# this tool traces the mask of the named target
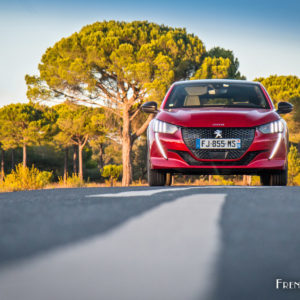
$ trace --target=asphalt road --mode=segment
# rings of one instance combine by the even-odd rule
[[[0,300],[100,300],[148,300],[189,300],[195,299],[211,300],[300,299],[300,289],[290,290],[276,290],[275,281],[279,278],[285,281],[300,281],[300,187],[187,187],[159,188],[138,187],[130,188],[88,188],[32,191],[0,194]]]

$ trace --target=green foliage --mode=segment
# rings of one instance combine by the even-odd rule
[[[58,105],[54,107],[58,115],[56,123],[58,128],[58,132],[54,139],[55,142],[63,147],[68,147],[72,145],[78,146],[79,154],[79,174],[81,178],[83,178],[82,157],[82,151],[89,139],[93,137],[95,141],[96,140],[104,136],[104,134],[107,130],[105,127],[105,114],[103,113],[103,109],[97,108],[93,108],[77,104],[67,101],[62,104]]]
[[[89,133],[90,121],[91,113],[89,107],[77,105],[71,102],[66,102],[56,106],[54,108],[57,112],[58,116],[57,121],[57,125],[59,130],[58,134],[54,137],[55,141],[64,146],[69,146],[74,144],[78,145],[78,143],[84,142],[85,136]]]
[[[109,178],[111,186],[113,186],[113,183],[119,178],[120,178],[122,171],[122,165],[105,165],[101,173],[102,177],[107,178]]]
[[[293,104],[294,107],[292,112],[283,117],[287,121],[289,129],[289,133],[291,142],[296,143],[300,143],[300,97],[294,97],[290,99],[289,102]]]
[[[45,137],[46,127],[47,123],[42,111],[39,107],[37,107],[32,104],[23,104],[19,103],[17,104],[12,104],[5,106],[0,109],[0,131],[2,147],[7,150],[13,148],[22,147],[24,144],[28,146],[37,144],[41,142]]]
[[[110,141],[107,145],[104,151],[104,163],[107,164],[122,164],[122,150],[121,145],[113,141]]]
[[[286,101],[291,102],[294,106],[294,110],[289,114],[282,116],[287,121],[289,129],[290,138],[291,142],[296,143],[300,143],[300,79],[296,76],[281,76],[273,75],[266,78],[258,78],[254,80],[261,82],[265,86],[268,91],[275,105],[281,101]]]
[[[28,87],[27,92],[27,98],[30,99],[35,99],[39,98],[40,101],[45,101],[49,100],[52,96],[51,90],[46,86],[44,84],[43,80],[42,80],[37,76],[35,76],[25,75],[25,80]]]
[[[296,147],[295,146],[291,146],[290,149],[288,156],[288,177],[289,185],[296,185],[300,184],[299,180],[300,170],[300,160],[298,152]]]
[[[90,102],[95,99],[104,102],[111,107],[124,102],[124,97],[132,100],[131,106],[140,105],[144,98],[161,102],[168,87],[173,81],[187,79],[194,75],[194,78],[228,78],[245,79],[238,70],[239,64],[232,51],[217,47],[206,52],[202,42],[196,35],[188,34],[184,28],[173,28],[144,21],[135,21],[130,23],[113,21],[104,21],[85,26],[80,31],[60,40],[52,47],[48,48],[43,56],[39,67],[40,77],[26,75],[25,79],[28,86],[27,97],[33,100],[45,100],[53,98],[67,99]]]
[[[300,173],[298,173],[298,175],[293,178],[293,184],[299,186],[300,186]]]
[[[295,97],[300,98],[300,79],[296,76],[288,75],[290,76],[281,76],[273,75],[266,78],[262,78],[264,77],[253,79],[260,82],[264,85],[271,97],[274,103],[276,104],[281,101],[290,101],[290,99],[295,98]]]
[[[68,176],[66,180],[66,182],[64,182],[64,178],[62,177],[58,177],[59,181],[59,185],[66,187],[84,187],[85,185],[84,181],[76,174],[73,173],[72,176]]]
[[[260,176],[251,176],[251,185],[253,186],[257,186],[261,185],[260,178]]]
[[[215,79],[217,78],[221,79],[228,78],[229,76],[229,70],[231,62],[228,58],[224,58],[220,57],[221,58],[211,57],[206,57],[203,62],[201,66],[192,78],[193,79],[204,79],[211,78]]]
[[[136,143],[133,147],[132,156],[133,168],[134,170],[133,175],[133,179],[135,180],[139,180],[146,179],[147,169],[147,146],[146,137],[142,136]]]
[[[220,175],[213,175],[212,177],[214,184],[219,185],[235,185],[235,183],[232,176],[227,176],[228,179],[225,179],[225,177]]]
[[[47,118],[51,115],[44,114],[43,107],[31,103],[25,104],[18,103],[16,104],[12,104],[5,106],[0,109],[0,135],[2,147],[5,150],[21,147],[23,148],[23,165],[27,166],[27,146],[36,145],[46,141],[47,137],[51,132],[49,124],[52,122]]]
[[[122,165],[105,165],[101,174],[103,177],[107,178],[107,177],[115,179],[118,179],[120,177],[122,170]]]
[[[63,171],[63,166],[64,152],[60,151],[55,151],[58,150],[53,147],[46,144],[47,145],[37,146],[33,146],[28,148],[28,164],[30,167],[33,163],[35,165],[34,166],[40,170],[44,170],[49,171],[53,170],[53,175],[54,179],[57,179],[57,176],[61,175]],[[9,162],[11,157],[7,157],[7,165]],[[16,150],[15,156],[16,162],[17,160],[17,152]]]
[[[33,166],[31,168],[25,167],[21,164],[17,164],[15,171],[14,169],[11,174],[6,175],[3,183],[1,183],[0,187],[2,191],[15,191],[24,190],[39,189],[44,187],[50,183],[52,176],[52,172],[43,171],[39,171],[38,169]]]
[[[246,78],[245,76],[241,75],[238,69],[239,69],[239,60],[234,56],[233,51],[224,49],[225,48],[218,47],[214,47],[207,52],[207,56],[213,58],[222,58],[227,60],[227,58],[230,62],[229,68],[227,70],[227,77],[225,78],[238,79],[245,80]]]
[[[215,47],[206,53],[203,62],[192,78],[193,79],[201,79],[216,78],[223,79],[227,78],[236,79],[246,79],[245,76],[241,76],[240,72],[238,70],[239,66],[239,62],[237,58],[235,58],[233,53],[231,50],[227,50],[219,47]]]
[[[142,95],[147,88],[147,95],[158,101],[162,100],[167,88],[173,80],[185,79],[200,66],[202,56],[205,51],[203,44],[199,38],[191,34],[187,34],[185,29],[174,28],[147,22],[135,21],[130,23],[111,21],[104,21],[85,26],[81,31],[61,40],[46,51],[39,66],[40,77],[26,76],[26,81],[28,85],[28,98],[33,99],[44,99],[51,96],[62,97],[66,95],[68,89],[71,93],[69,99],[76,98],[83,99],[83,91],[87,92],[94,97],[107,98],[113,92],[116,85],[120,88],[120,96],[129,89]],[[51,87],[47,91],[46,86]]]
[[[57,111],[58,117],[56,123],[58,127],[59,131],[57,135],[53,139],[63,146],[77,145],[81,145],[85,143],[90,136],[98,136],[102,135],[106,132],[105,123],[105,116],[102,109],[97,108],[93,108],[81,105],[78,105],[69,101],[67,101],[62,104],[56,106],[53,108]]]

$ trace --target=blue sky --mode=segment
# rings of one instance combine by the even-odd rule
[[[37,67],[42,55],[46,49],[60,39],[80,30],[82,26],[98,21],[115,19],[127,21],[138,20],[145,20],[176,27],[185,27],[188,32],[198,35],[208,49],[215,46],[219,46],[233,50],[240,63],[240,71],[250,80],[260,76],[268,76],[272,74],[285,75],[290,74],[300,76],[300,20],[299,16],[300,8],[300,0],[279,1],[275,0],[244,0],[184,1],[170,0],[162,1],[155,0],[143,2],[139,1],[96,1],[92,0],[78,1],[60,1],[14,0],[6,1],[0,0],[0,34],[1,38],[0,57],[0,105],[15,102],[26,102],[26,87],[24,79],[25,74],[37,74]]]

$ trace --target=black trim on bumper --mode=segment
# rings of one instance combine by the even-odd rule
[[[190,155],[187,151],[169,150],[168,151],[176,153],[187,163],[192,166],[245,166],[249,164],[258,154],[268,151],[268,150],[251,151],[249,152],[239,160],[237,161],[201,161],[197,160]]]
[[[159,172],[175,174],[192,175],[260,175],[272,173],[272,174],[276,173],[280,173],[282,170],[273,169],[267,170],[269,169],[258,169],[252,168],[254,169],[248,168],[243,169],[241,168],[219,168],[215,167],[217,168],[211,168],[207,169],[201,168],[202,169],[192,168],[183,168],[161,169],[155,169]]]

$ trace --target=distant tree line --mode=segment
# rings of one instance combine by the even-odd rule
[[[2,175],[4,171],[4,152],[9,150],[13,151],[18,148],[22,148],[22,158],[23,166],[26,167],[28,158],[27,153],[28,147],[39,146],[49,146],[58,151],[60,150],[65,152],[64,167],[64,179],[67,175],[68,153],[70,148],[75,147],[73,151],[74,153],[73,159],[74,173],[79,175],[79,179],[83,179],[83,169],[82,154],[84,148],[90,140],[104,136],[106,129],[104,122],[105,116],[101,108],[92,108],[76,104],[66,101],[65,103],[50,107],[43,105],[31,103],[27,104],[12,104],[5,106],[0,109],[0,133],[2,153]],[[77,171],[77,156],[78,158],[78,165],[79,167]]]
[[[50,106],[34,103],[22,104],[24,103],[11,104],[0,108],[0,124],[1,178],[3,179],[5,173],[10,173],[21,160],[24,167],[34,165],[42,170],[52,171],[56,180],[61,176],[66,181],[68,175],[74,174],[81,180],[90,178],[96,180],[112,176],[116,180],[116,172],[120,174],[122,162],[121,142],[118,138],[119,125],[110,113],[99,107],[89,107],[68,101],[61,104]],[[134,147],[131,159],[134,167],[136,180],[144,178],[146,173],[145,156],[145,137],[141,137]],[[107,174],[109,169],[112,174]]]

